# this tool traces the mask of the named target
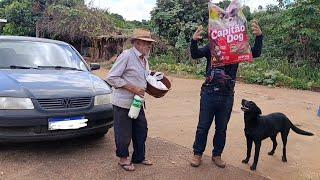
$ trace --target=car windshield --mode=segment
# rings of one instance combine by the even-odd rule
[[[12,68],[16,69],[39,68],[52,68],[56,69],[77,70],[88,71],[86,66],[74,49],[69,45],[50,43],[39,42],[27,41],[2,41],[0,44],[0,68]]]

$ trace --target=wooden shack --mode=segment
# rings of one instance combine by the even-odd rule
[[[124,48],[128,42],[129,38],[127,35],[98,35],[100,36],[92,37],[91,40],[91,46],[88,50],[88,56],[94,61],[106,61],[110,59],[115,56],[119,55],[124,49]]]

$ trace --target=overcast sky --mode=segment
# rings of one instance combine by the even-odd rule
[[[85,0],[87,5],[89,5],[102,9],[108,9],[110,12],[119,14],[123,16],[126,20],[137,20],[141,21],[143,19],[149,20],[150,18],[150,12],[154,7],[156,3],[156,0]],[[261,1],[255,0],[241,0],[253,10],[258,8],[259,5],[262,5],[264,7],[268,4],[277,4],[277,0],[265,0]],[[213,0],[213,2],[219,2],[219,0]]]

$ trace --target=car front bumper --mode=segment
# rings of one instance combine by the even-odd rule
[[[96,106],[88,110],[74,111],[60,111],[44,112],[40,112],[36,110],[0,110],[0,142],[17,142],[36,141],[55,140],[71,138],[96,134],[108,132],[106,131],[113,126],[113,109],[111,104],[107,105]],[[48,118],[65,117],[77,117],[79,116],[84,116],[88,121],[88,126],[80,129],[72,130],[56,130],[52,131],[48,130]]]

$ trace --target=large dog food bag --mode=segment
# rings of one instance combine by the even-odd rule
[[[209,38],[211,47],[211,53],[212,57],[211,62],[212,67],[216,67],[239,63],[244,62],[253,62],[253,59],[250,45],[249,44],[249,37],[247,33],[247,20],[242,12],[242,8],[239,0],[233,0],[230,4],[226,10],[223,9],[210,2],[209,3]]]

